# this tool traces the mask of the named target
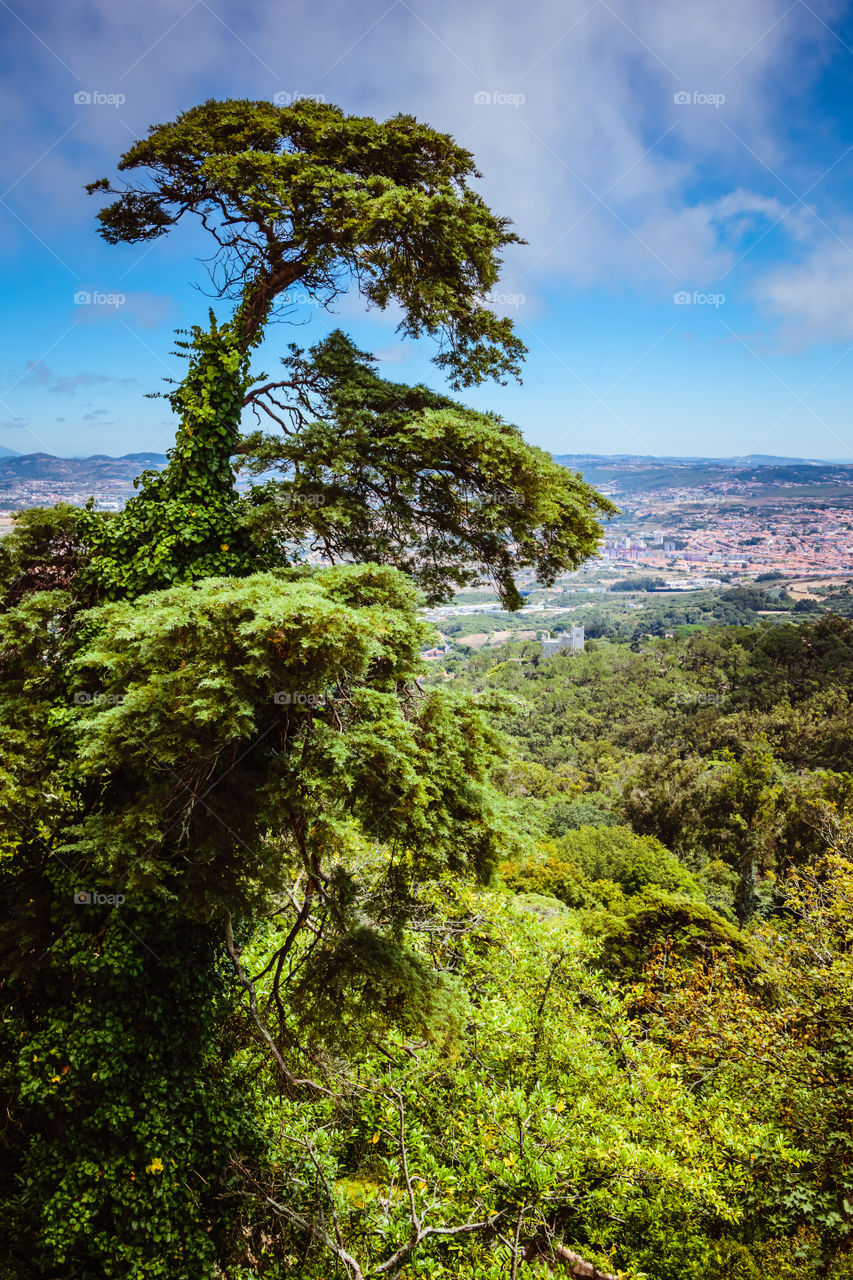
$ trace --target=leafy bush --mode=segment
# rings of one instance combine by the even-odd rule
[[[666,585],[665,580],[659,577],[647,576],[637,576],[639,577],[617,580],[610,584],[610,590],[616,592],[649,592],[663,589]]]
[[[613,967],[633,973],[638,972],[651,958],[656,948],[665,945],[681,957],[708,957],[721,950],[729,951],[741,965],[749,966],[752,954],[747,937],[709,906],[666,891],[657,886],[651,886],[631,903],[624,917],[611,924],[604,939],[604,953]]]
[[[559,838],[567,832],[583,827],[612,827],[618,825],[618,818],[613,814],[588,801],[579,800],[568,802],[559,802],[550,809],[548,824],[550,833]]]
[[[618,912],[624,909],[624,895],[619,886],[609,880],[594,882],[587,878],[576,864],[546,853],[520,862],[507,862],[501,865],[500,872],[505,885],[519,894],[557,900],[575,910],[590,909],[603,906]]]
[[[628,827],[582,826],[560,838],[557,843],[561,856],[578,867],[589,880],[610,880],[619,885],[628,896],[640,893],[648,886],[656,885],[666,890],[691,897],[701,897],[701,889],[694,876],[654,837],[637,835]]]

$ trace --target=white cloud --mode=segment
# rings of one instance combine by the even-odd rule
[[[381,114],[410,109],[472,146],[486,176],[484,187],[498,208],[511,214],[532,245],[523,255],[525,265],[544,253],[548,270],[609,279],[613,242],[625,238],[617,267],[646,274],[655,259],[608,211],[607,205],[633,228],[679,224],[678,257],[697,276],[713,265],[704,228],[677,215],[692,204],[689,188],[708,159],[724,157],[736,184],[757,168],[744,143],[772,170],[785,163],[778,132],[778,94],[788,92],[794,68],[801,84],[832,37],[805,7],[782,0],[715,0],[691,7],[678,0],[639,5],[630,0],[545,0],[520,10],[516,0],[492,0],[460,5],[444,0],[344,5],[341,0],[318,0],[295,14],[290,6],[186,5],[184,0],[164,0],[118,9],[108,0],[88,0],[84,23],[79,5],[47,6],[43,0],[28,11],[28,22],[54,52],[53,58],[21,27],[14,35],[23,52],[5,92],[8,116],[32,121],[33,88],[31,62],[41,70],[39,126],[16,130],[7,164],[14,179],[37,162],[15,194],[41,222],[47,196],[65,193],[58,212],[91,227],[93,203],[81,192],[83,182],[112,169],[116,156],[153,121],[162,121],[210,94],[263,97],[281,91],[321,94],[349,109]],[[673,93],[725,94],[723,106],[675,106]],[[74,91],[123,95],[121,106],[74,105]],[[475,104],[477,91],[525,96],[521,106]],[[843,10],[840,1],[816,3],[816,11],[827,21]],[[71,125],[70,137],[39,161],[40,152]],[[581,216],[579,227],[553,244]],[[598,195],[605,201],[584,214]]]
[[[526,295],[526,317],[535,315],[536,294],[556,282],[646,289],[663,299],[676,282],[708,287],[730,268],[743,249],[742,238],[778,219],[781,231],[799,241],[815,233],[814,218],[785,191],[789,162],[782,121],[789,95],[803,91],[835,45],[829,26],[845,11],[840,0],[815,0],[811,8],[784,0],[711,0],[697,6],[669,0],[637,5],[635,0],[545,0],[521,8],[515,0],[412,0],[354,5],[328,0],[295,6],[240,6],[233,0],[187,6],[186,0],[153,0],[145,5],[116,8],[111,0],[91,0],[58,8],[39,0],[28,11],[28,22],[56,55],[52,56],[22,27],[14,27],[15,56],[0,106],[19,122],[6,156],[13,208],[76,272],[81,243],[95,243],[94,201],[82,192],[83,182],[113,171],[118,154],[147,129],[210,95],[268,97],[279,91],[319,94],[347,109],[381,116],[409,110],[470,146],[484,175],[482,192],[497,211],[509,215],[529,244],[508,253],[501,291]],[[188,235],[181,232],[175,245],[154,245],[149,263],[178,260],[181,280],[194,273],[187,262]],[[135,322],[150,328],[169,316],[169,300],[141,294]],[[73,104],[74,91],[124,95],[122,105]],[[525,96],[519,105],[474,102],[477,93]],[[30,233],[7,217],[13,251]],[[100,246],[101,260],[123,262],[125,251]],[[692,100],[693,94],[725,96],[718,106]],[[690,104],[675,104],[674,93],[687,92]]]
[[[820,343],[834,344],[853,341],[853,226],[847,226],[840,238],[826,236],[805,259],[795,264],[783,264],[765,273],[756,285],[755,296],[760,303],[780,324],[780,339],[784,345],[797,348]]]
[[[769,210],[776,198],[762,193],[780,189],[773,173],[785,167],[778,106],[790,90],[792,70],[800,58],[798,85],[809,75],[807,51],[820,39],[829,44],[833,38],[801,5],[788,12],[785,0],[719,0],[697,7],[670,0],[640,6],[621,0],[605,5],[547,3],[527,7],[521,19],[517,4],[496,0],[485,22],[480,6],[440,6],[426,17],[442,41],[414,26],[409,36],[421,62],[418,80],[402,90],[405,101],[471,146],[485,175],[484,190],[493,206],[511,215],[531,246],[511,253],[506,283],[513,286],[521,272],[541,283],[556,274],[580,284],[650,285],[664,293],[676,277],[711,282],[732,260],[720,222],[737,212]],[[522,106],[476,105],[472,97],[477,89],[527,95]],[[398,77],[391,73],[373,91],[380,109],[399,104]],[[726,96],[723,106],[674,104],[677,90]],[[719,195],[696,199],[712,168]],[[375,53],[392,54],[381,42],[382,26],[368,38]],[[344,78],[356,80],[359,74],[349,58],[342,65]],[[397,50],[396,62],[405,67],[409,60]],[[731,209],[713,203],[730,196]]]

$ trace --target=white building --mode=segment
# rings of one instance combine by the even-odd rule
[[[551,637],[550,633],[545,633],[541,641],[544,656],[548,657],[559,652],[567,652],[574,654],[583,652],[585,640],[583,625],[573,625],[570,631],[562,633],[555,637]]]

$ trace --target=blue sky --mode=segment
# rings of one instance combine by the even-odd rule
[[[107,247],[94,232],[98,201],[83,192],[84,182],[113,174],[116,158],[149,127],[208,97],[291,98],[309,94],[381,118],[405,110],[450,133],[476,154],[486,198],[529,242],[509,252],[495,307],[512,316],[530,351],[523,387],[486,385],[465,397],[518,423],[532,442],[558,453],[626,453],[737,456],[751,453],[853,459],[853,93],[853,11],[831,0],[703,0],[558,0],[535,3],[435,0],[239,4],[228,0],[148,0],[143,6],[5,1],[0,9],[3,113],[8,123],[0,206],[6,338],[0,358],[0,447],[68,455],[167,449],[174,430],[166,403],[145,397],[183,369],[173,355],[173,329],[205,319],[204,240],[188,226],[148,247]],[[387,376],[442,386],[427,343],[401,343],[391,314],[369,313],[349,299],[334,317],[303,304],[266,341],[257,367],[273,370],[288,341],[313,343],[338,324],[381,357]]]

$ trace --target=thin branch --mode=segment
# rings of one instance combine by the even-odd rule
[[[236,975],[248,994],[251,1016],[274,1058],[279,1069],[290,1087],[296,1089],[308,1088],[331,1097],[335,1096],[332,1092],[310,1079],[296,1077],[290,1071],[272,1037],[261,1021],[258,1011],[256,989],[243,970],[234,942],[231,916],[229,912],[226,917],[226,944]]]
[[[617,1276],[611,1273],[603,1272],[588,1262],[581,1256],[562,1245],[553,1245],[555,1255],[562,1261],[567,1263],[573,1275],[579,1280],[620,1280]]]
[[[421,1233],[421,1223],[417,1211],[415,1195],[409,1172],[407,1149],[405,1138],[405,1127],[404,1106],[402,1096],[392,1085],[392,1091],[397,1103],[399,1118],[399,1135],[402,1165],[405,1180],[409,1199],[412,1222],[415,1234]]]
[[[344,1249],[335,1242],[324,1230],[294,1211],[274,1200],[267,1195],[264,1200],[277,1212],[311,1236],[319,1237],[325,1245],[345,1266],[349,1268],[352,1280],[365,1280],[364,1273],[356,1260]]]
[[[524,1213],[524,1205],[519,1210],[517,1217],[512,1247],[510,1280],[517,1280],[517,1272],[519,1257],[519,1242]]]
[[[499,1211],[487,1219],[477,1222],[471,1222],[454,1227],[426,1227],[414,1238],[397,1250],[395,1254],[368,1275],[376,1277],[386,1275],[403,1261],[425,1240],[431,1237],[454,1237],[488,1230],[494,1227],[503,1215],[504,1211]],[[596,1279],[600,1276],[605,1280],[618,1280],[617,1277],[603,1277],[603,1273],[596,1273]]]
[[[336,1239],[339,1249],[339,1257],[347,1256],[341,1232],[333,1193],[326,1176],[316,1156],[314,1150],[309,1141],[301,1144],[307,1152],[324,1186],[331,1210]]]

